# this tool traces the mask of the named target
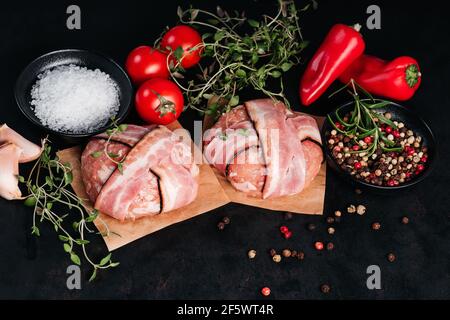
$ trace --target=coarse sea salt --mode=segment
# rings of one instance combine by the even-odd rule
[[[110,119],[118,114],[119,107],[119,91],[117,85],[109,75],[97,69],[93,70],[75,65],[62,65],[46,71],[38,76],[38,79],[32,88],[31,93],[33,110],[36,116],[44,126],[59,132],[76,133],[90,133],[107,124]]]

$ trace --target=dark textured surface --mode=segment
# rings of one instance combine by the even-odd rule
[[[365,216],[343,216],[333,237],[327,235],[324,217],[296,216],[286,223],[295,234],[290,241],[282,239],[277,229],[283,223],[283,214],[234,204],[229,205],[153,234],[114,252],[114,259],[122,262],[119,268],[100,274],[93,285],[83,281],[83,290],[66,290],[66,271],[69,261],[52,229],[43,227],[39,240],[30,236],[31,212],[20,203],[0,201],[0,298],[121,298],[125,299],[146,298],[183,298],[206,299],[260,298],[259,288],[268,285],[272,290],[271,298],[285,299],[326,298],[386,299],[405,298],[450,298],[450,254],[449,171],[450,153],[445,143],[450,139],[449,126],[450,49],[447,40],[450,24],[445,10],[436,2],[416,6],[408,1],[375,1],[382,8],[382,29],[377,31],[363,30],[368,52],[388,59],[405,54],[417,57],[424,75],[422,85],[415,97],[406,104],[419,113],[431,126],[440,144],[439,160],[431,176],[413,190],[391,196],[369,194],[355,195],[353,189],[330,172],[328,177],[325,214],[330,214],[336,209],[344,209],[348,203],[362,203],[369,209]],[[152,43],[164,26],[176,22],[176,2],[167,0],[164,8],[154,8],[152,2],[128,1],[118,4],[107,1],[82,2],[82,31],[68,31],[65,27],[67,1],[30,3],[17,2],[2,6],[0,13],[0,58],[3,64],[0,80],[0,122],[5,122],[27,137],[37,142],[42,134],[21,115],[14,102],[13,87],[18,75],[27,63],[43,53],[62,48],[77,47],[92,49],[105,53],[120,62],[124,60],[128,51],[139,44]],[[352,24],[365,21],[367,4],[362,1],[321,1],[318,11],[307,13],[302,23],[304,36],[312,42],[304,56],[310,57],[331,25],[337,22]],[[278,249],[285,247],[304,250],[307,256],[303,262],[289,260],[276,265],[269,258],[267,252],[272,247]],[[273,10],[273,2],[263,4],[249,0],[223,2],[223,7],[230,9],[246,9],[249,14]],[[369,291],[366,287],[366,267],[372,264],[380,265],[382,272],[382,290]],[[298,105],[297,88],[299,75],[304,67],[291,71],[287,90],[294,105]],[[323,99],[307,111],[322,114],[343,101]],[[311,246],[315,240],[332,240],[335,244],[335,251],[318,253]],[[216,223],[226,214],[233,222],[222,232],[217,232]],[[180,121],[190,129],[196,114],[187,111]],[[95,254],[104,255],[105,249],[101,240],[97,238],[92,246]],[[325,297],[319,290],[321,283],[330,283],[332,292]],[[213,8],[219,1],[196,1],[192,4]],[[251,248],[258,250],[257,258],[249,262],[245,253]],[[383,227],[377,232],[371,231],[370,224],[378,220]],[[392,251],[398,257],[394,263],[387,262],[386,254]],[[305,224],[315,222],[318,226],[314,232],[306,231]],[[402,225],[399,220],[405,214],[411,219],[409,225]],[[83,278],[88,279],[89,269],[83,268]]]

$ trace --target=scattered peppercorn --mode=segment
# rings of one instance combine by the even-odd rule
[[[332,242],[328,242],[330,243],[327,243],[326,248],[329,252],[330,251],[334,249],[334,244]]]
[[[271,293],[271,291],[269,287],[266,287],[262,288],[261,292],[263,296],[269,296]]]
[[[291,250],[287,249],[284,249],[282,252],[283,257],[288,258],[289,256],[290,258],[292,254]]]
[[[292,250],[291,255],[291,257],[295,258],[296,256],[297,258],[298,252],[296,250]]]
[[[341,211],[337,210],[334,212],[334,215],[337,217],[341,217],[342,214]]]
[[[316,229],[316,225],[312,223],[310,223],[307,225],[307,229],[310,231],[312,231]]]
[[[393,253],[389,253],[387,256],[388,261],[392,263],[393,262],[395,261],[396,257]]]
[[[321,289],[320,287],[322,293],[327,294],[331,291],[331,287],[327,284],[325,284],[321,285]]]
[[[401,218],[403,219],[401,220],[402,224],[408,224],[409,222],[409,218],[405,216]]]
[[[329,224],[331,224],[335,222],[335,221],[334,217],[330,217],[332,216],[328,217],[327,216],[326,222]]]
[[[219,230],[224,230],[225,227],[225,223],[221,222],[219,222],[217,226]]]
[[[269,252],[271,257],[275,256],[277,253],[275,249],[270,249],[270,251]]]
[[[347,212],[350,213],[355,213],[356,211],[356,207],[354,205],[350,205],[347,209]]]
[[[356,190],[355,188],[355,192],[357,195],[361,195],[362,194],[362,190],[358,188]]]
[[[375,230],[379,230],[381,228],[381,224],[379,222],[376,222],[372,223],[372,229]]]
[[[323,250],[324,246],[323,242],[318,242],[320,241],[316,242],[315,242],[314,246],[316,250],[320,250],[319,251]]]
[[[284,217],[285,220],[291,220],[293,215],[291,215],[293,214],[289,212],[285,212]]]
[[[289,231],[288,227],[283,225],[283,226],[280,227],[280,232],[284,234],[285,233]]]
[[[329,232],[327,233],[331,235],[335,233],[335,229],[336,228],[330,227],[326,230]]]
[[[358,205],[356,211],[358,215],[362,215],[365,214],[366,210],[366,207],[362,205]]]
[[[223,217],[222,222],[227,225],[230,223],[230,218],[228,217]]]
[[[292,232],[290,231],[286,231],[288,232],[284,233],[284,238],[287,239],[291,238],[292,236]]]
[[[254,259],[256,256],[256,250],[252,250],[254,249],[248,251],[248,256],[250,259]]]
[[[298,260],[303,260],[305,257],[305,253],[301,251],[299,251],[297,255]]]
[[[281,255],[277,254],[275,254],[272,258],[272,259],[275,263],[279,263],[281,260]]]

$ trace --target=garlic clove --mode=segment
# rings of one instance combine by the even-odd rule
[[[23,150],[14,144],[10,144],[12,143],[0,146],[0,196],[8,200],[21,199],[21,192],[18,186],[19,160],[23,152]]]

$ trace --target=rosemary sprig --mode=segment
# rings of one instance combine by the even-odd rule
[[[173,53],[178,62],[174,66],[171,58],[166,60],[173,79],[185,92],[190,107],[207,115],[216,116],[231,109],[239,104],[239,94],[245,88],[250,87],[262,92],[273,99],[280,99],[289,107],[289,101],[285,98],[282,75],[300,62],[300,54],[308,44],[303,39],[299,25],[299,12],[307,10],[311,3],[316,7],[317,3],[313,1],[298,12],[293,0],[278,0],[279,6],[277,14],[273,17],[266,15],[259,21],[246,18],[244,13],[240,13],[236,11],[232,15],[217,6],[217,13],[191,8],[186,10],[178,9],[179,22],[208,30],[202,37],[203,61],[208,65],[199,64],[199,72],[194,79],[185,80],[185,72],[180,65],[183,50],[176,49]],[[267,89],[267,82],[270,78],[279,80],[279,90],[275,91]],[[195,47],[190,50],[200,49]],[[247,28],[250,32],[246,33]]]
[[[59,238],[63,243],[63,248],[65,252],[69,254],[71,261],[77,265],[81,265],[81,260],[78,252],[81,251],[86,261],[93,267],[93,271],[89,280],[90,281],[94,280],[99,270],[111,268],[118,266],[120,262],[112,262],[110,253],[98,262],[94,262],[87,252],[87,246],[90,242],[85,238],[85,233],[95,233],[89,226],[96,219],[104,225],[106,231],[100,235],[107,237],[111,232],[107,225],[98,215],[98,211],[94,209],[88,213],[83,200],[70,190],[70,185],[73,179],[72,169],[69,164],[62,163],[57,156],[52,156],[52,150],[48,140],[45,138],[43,152],[39,159],[35,163],[27,180],[19,176],[19,181],[25,184],[28,194],[24,202],[26,206],[33,207],[33,217],[32,234],[36,236],[40,236],[40,230],[37,224],[47,221],[52,225]],[[70,213],[62,214],[56,212],[58,205],[66,207],[73,213],[72,209],[79,214],[79,219],[72,223],[72,229],[70,232],[64,224],[65,220]]]
[[[370,156],[380,148],[384,151],[389,152],[400,152],[404,148],[395,144],[395,142],[388,139],[385,133],[380,127],[379,123],[387,125],[394,129],[398,129],[395,123],[388,119],[380,112],[375,111],[392,103],[391,101],[378,99],[374,99],[373,96],[356,83],[352,78],[350,82],[329,96],[331,97],[346,89],[351,89],[347,91],[352,95],[354,101],[354,105],[353,109],[350,113],[350,119],[344,119],[340,113],[344,107],[338,108],[334,113],[335,120],[329,115],[327,116],[328,120],[335,130],[353,139],[356,144],[359,144],[359,140],[363,139],[366,137],[371,137],[371,142],[365,150],[350,151],[350,153],[365,153]],[[361,99],[358,90],[362,92],[367,98]],[[336,124],[335,121],[340,124],[339,128]]]

